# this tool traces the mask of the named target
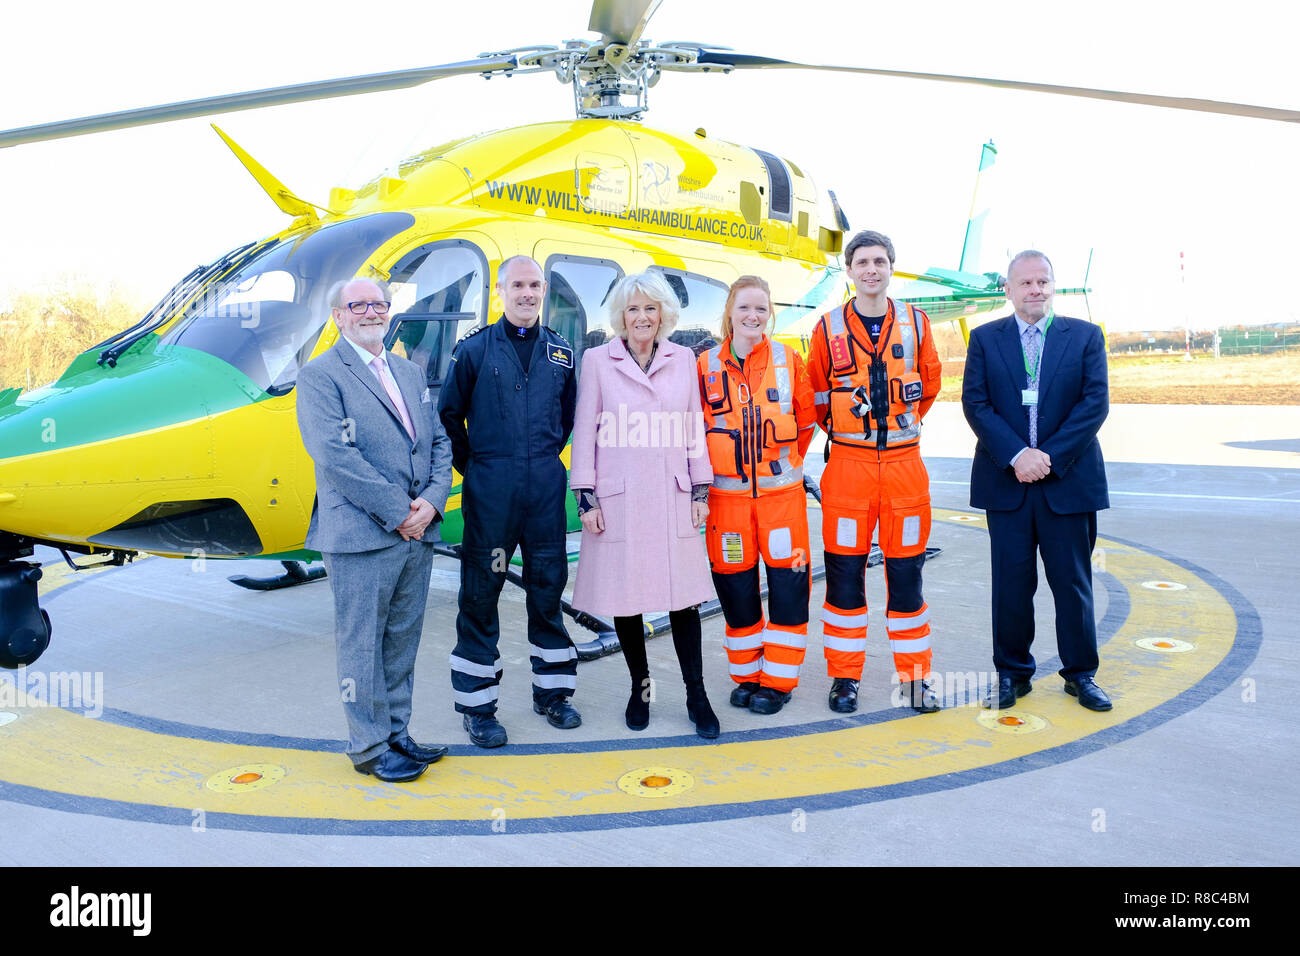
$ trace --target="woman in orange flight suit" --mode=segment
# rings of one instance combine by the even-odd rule
[[[723,343],[698,356],[708,452],[715,477],[709,492],[707,542],[712,575],[725,617],[725,642],[734,688],[729,701],[759,714],[776,714],[791,697],[806,650],[810,585],[809,540],[802,463],[815,428],[814,396],[800,355],[765,334],[773,315],[769,286],[762,278],[742,275],[730,288],[722,321]],[[769,615],[765,621],[757,566],[760,554],[766,567],[769,590]]]

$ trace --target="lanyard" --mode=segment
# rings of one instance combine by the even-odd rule
[[[1028,359],[1024,354],[1024,345],[1022,336],[1022,357],[1029,382],[1037,382],[1045,346],[1046,335],[1055,314],[1050,312],[1041,322],[1040,331],[1041,339],[1034,367],[1031,369]]]

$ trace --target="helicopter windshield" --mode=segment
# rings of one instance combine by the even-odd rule
[[[161,343],[202,350],[236,367],[269,394],[284,394],[294,386],[299,369],[310,355],[330,313],[326,297],[332,283],[352,276],[380,245],[415,222],[409,213],[380,213],[322,228],[310,234],[283,239],[231,274],[207,288],[199,298],[188,306],[183,317],[162,336]]]

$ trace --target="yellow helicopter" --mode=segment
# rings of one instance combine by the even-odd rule
[[[422,151],[357,190],[334,189],[323,209],[300,198],[223,132],[221,137],[291,222],[269,238],[247,243],[184,276],[139,322],[77,356],[56,382],[31,392],[0,391],[0,667],[35,661],[50,641],[50,622],[37,600],[38,566],[27,560],[38,543],[119,563],[140,552],[174,557],[269,558],[287,562],[284,576],[244,585],[272,588],[311,580],[303,541],[314,498],[312,466],[297,436],[294,385],[299,368],[337,341],[323,296],[336,278],[377,275],[392,283],[394,303],[389,345],[425,367],[431,389],[439,386],[456,339],[500,314],[491,282],[501,260],[525,252],[543,264],[549,288],[543,319],[581,350],[608,337],[601,305],[610,286],[625,273],[655,268],[666,276],[684,303],[678,335],[690,345],[712,336],[728,284],[741,273],[761,273],[772,283],[778,333],[799,341],[809,321],[844,298],[839,254],[849,225],[832,192],[820,192],[800,165],[782,156],[694,134],[673,135],[642,125],[648,91],[667,73],[802,69],[942,80],[1295,121],[1300,113],[1240,105],[976,78],[800,63],[693,43],[652,43],[641,38],[659,0],[594,0],[588,28],[600,38],[484,55],[460,62],[241,93],[0,132],[0,147],[287,103],[405,88],[452,76],[550,73],[571,86],[577,117],[454,140]],[[940,290],[923,299],[931,315],[961,317],[1002,303],[999,277],[958,271],[915,274]],[[441,535],[449,543],[460,541],[460,512],[455,487]]]

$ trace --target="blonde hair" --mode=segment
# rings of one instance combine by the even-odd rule
[[[616,335],[621,338],[627,337],[624,313],[631,298],[639,291],[659,306],[660,323],[655,336],[655,342],[665,339],[675,330],[680,312],[680,301],[664,277],[655,271],[624,276],[612,289],[607,300],[610,325]]]
[[[769,314],[768,327],[763,331],[768,332],[775,318],[770,287],[763,278],[752,275],[745,275],[738,278],[730,287],[724,308],[721,324],[721,333],[724,341],[732,335],[732,323],[730,313],[739,292],[747,288],[757,288],[764,292],[768,301]]]

